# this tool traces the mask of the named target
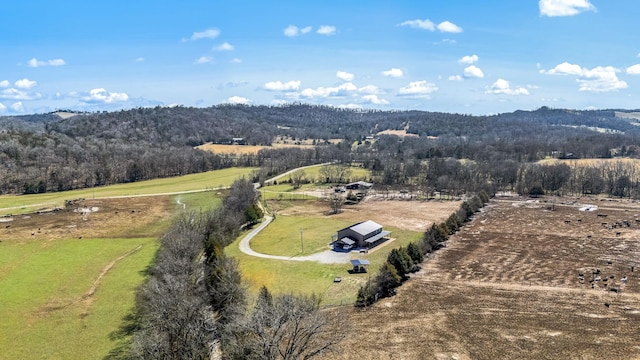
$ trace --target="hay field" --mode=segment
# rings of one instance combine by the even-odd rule
[[[340,354],[331,354],[330,359],[378,359],[382,358],[423,359],[640,359],[640,273],[629,268],[640,259],[640,226],[634,220],[640,209],[637,203],[573,199],[555,205],[555,211],[549,210],[550,203],[527,201],[492,201],[490,207],[450,240],[447,246],[425,262],[421,271],[400,288],[396,296],[382,300],[367,310],[340,309],[358,330],[358,335],[347,339]],[[585,212],[577,210],[584,204],[598,204],[599,211]],[[630,225],[611,229],[609,225],[628,220]]]
[[[614,165],[618,163],[635,168],[640,168],[640,159],[630,158],[619,158],[597,159],[565,159],[547,158],[549,159],[540,160],[538,163],[546,165],[550,165],[564,163],[571,167],[576,167],[595,166],[599,167],[606,166],[610,166]]]
[[[144,271],[152,260],[158,246],[157,239],[169,222],[176,203],[168,196],[142,198],[87,200],[60,211],[3,218],[0,228],[0,317],[0,359],[56,358],[65,359],[88,358],[103,358],[111,351],[127,342],[126,334],[120,332],[124,319],[133,310],[135,290],[144,280]]]
[[[159,194],[168,194],[195,191],[202,191],[231,185],[235,179],[251,174],[256,168],[230,168],[202,173],[122,184],[60,192],[28,195],[0,195],[0,215],[25,213],[43,209],[51,209],[57,207],[63,207],[65,201],[79,198],[92,199],[125,196],[141,196]]]
[[[251,242],[254,250],[276,255],[296,256],[301,254],[300,230],[302,228],[305,254],[329,249],[332,234],[345,227],[354,223],[370,219],[379,223],[387,230],[392,230],[392,240],[379,246],[368,254],[352,253],[351,258],[368,259],[371,263],[369,274],[348,274],[351,264],[321,264],[313,262],[286,261],[257,258],[241,253],[238,248],[238,240],[225,249],[227,254],[238,259],[243,278],[248,283],[250,292],[256,293],[264,285],[275,293],[291,292],[308,294],[315,293],[321,296],[324,305],[351,305],[355,300],[358,288],[384,263],[390,250],[420,239],[423,233],[432,223],[444,221],[461,203],[450,201],[365,201],[353,206],[345,206],[342,213],[335,215],[328,215],[329,206],[321,200],[298,200],[288,201],[268,200],[269,208],[278,212],[276,219],[263,233],[258,234]],[[341,277],[343,282],[337,283],[333,282],[334,277]]]

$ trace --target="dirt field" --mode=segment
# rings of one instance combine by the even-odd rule
[[[640,258],[640,223],[635,221],[635,215],[640,213],[638,203],[604,201],[584,201],[599,206],[598,211],[586,212],[578,210],[582,204],[574,200],[566,200],[564,204],[556,203],[554,211],[550,210],[550,203],[510,199],[491,202],[490,207],[450,240],[448,245],[425,262],[422,271],[400,288],[396,296],[379,302],[367,310],[341,309],[352,322],[351,329],[358,329],[342,346],[341,354],[331,354],[332,359],[640,359],[640,304],[639,269],[630,270]],[[622,226],[611,227],[618,221]]]
[[[117,199],[87,200],[80,201],[62,210],[0,218],[0,241],[21,239],[28,240],[51,241],[66,238],[100,238],[104,237],[111,238],[119,237],[124,238],[143,236],[159,236],[159,230],[153,230],[151,234],[148,233],[148,228],[161,219],[169,217],[171,208],[169,197],[160,196],[156,197],[140,197]]]
[[[360,204],[344,206],[341,213],[330,216],[336,219],[356,222],[366,220],[372,220],[384,226],[391,226],[406,230],[423,232],[431,226],[434,222],[438,223],[446,220],[448,216],[459,208],[461,202],[455,201],[410,201],[388,200],[374,200],[366,198]],[[302,205],[296,205],[279,210],[277,214],[296,216],[325,216],[329,211],[329,205],[319,201],[307,202]],[[269,202],[270,209],[278,209],[279,205],[277,201]]]

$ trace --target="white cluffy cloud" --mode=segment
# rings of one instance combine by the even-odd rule
[[[431,31],[439,30],[440,32],[447,33],[459,33],[463,32],[463,29],[457,25],[449,21],[443,21],[437,25],[428,19],[420,20],[422,19],[415,19],[413,20],[407,20],[397,25],[400,26],[406,26],[417,29],[421,29]]]
[[[338,71],[336,74],[337,77],[342,80],[345,81],[349,82],[353,81],[354,77],[355,77],[354,74],[342,71]]]
[[[302,28],[298,28],[297,26],[293,25],[289,25],[288,27],[284,29],[284,35],[288,37],[293,37],[306,34],[310,32],[313,28],[311,26],[307,26]]]
[[[200,32],[194,32],[190,38],[183,38],[182,40],[183,42],[190,41],[195,41],[203,39],[213,39],[217,38],[220,34],[220,30],[219,30],[215,28],[211,28]]]
[[[429,99],[432,93],[437,91],[439,88],[434,84],[430,83],[425,80],[419,81],[411,82],[406,86],[399,89],[398,95],[403,96],[418,98],[422,98]]]
[[[4,80],[0,81],[0,87],[1,87],[5,88],[10,86],[10,82],[7,80]]]
[[[490,94],[500,94],[516,96],[517,95],[529,95],[529,91],[524,87],[512,88],[511,87],[510,83],[506,80],[500,78],[493,83],[490,87],[488,87],[485,93]]]
[[[0,99],[21,100],[35,100],[40,98],[43,96],[39,93],[35,92],[28,92],[16,89],[17,88],[8,88],[0,92]]]
[[[330,36],[331,35],[335,35],[337,31],[336,27],[335,26],[323,25],[319,27],[319,28],[316,32],[317,34]]]
[[[484,74],[482,70],[476,66],[474,65],[470,65],[470,66],[464,69],[464,77],[469,78],[483,78]]]
[[[585,11],[594,11],[597,9],[587,0],[540,0],[539,3],[540,15],[549,17],[564,16],[573,16]]]
[[[18,102],[12,104],[10,107],[12,111],[18,113],[22,113],[26,111],[22,102],[18,101]]]
[[[463,77],[460,75],[452,75],[448,77],[449,82],[450,81],[457,81],[459,82],[464,81]]]
[[[198,65],[200,64],[204,64],[213,62],[213,58],[208,56],[202,56],[193,62]]]
[[[218,51],[232,51],[234,50],[234,46],[227,42],[225,42],[213,48],[213,50]]]
[[[402,70],[397,68],[392,68],[388,70],[382,72],[382,75],[386,77],[400,78],[404,76],[404,74]]]
[[[640,64],[636,64],[631,66],[626,69],[626,73],[632,75],[640,75]]]
[[[371,95],[366,95],[362,96],[363,103],[371,104],[376,105],[388,105],[391,103],[385,99],[379,98],[377,95],[373,94],[369,94]]]
[[[64,60],[59,58],[58,59],[42,60],[38,60],[35,58],[31,58],[27,63],[29,67],[38,68],[36,67],[49,66],[62,66],[66,64]]]
[[[128,94],[122,93],[109,92],[102,88],[91,89],[87,96],[81,97],[81,101],[86,103],[95,104],[108,104],[127,101],[129,98]]]
[[[478,56],[474,54],[475,55],[465,56],[458,60],[458,63],[463,64],[468,64],[470,65],[476,63],[479,59],[479,57]]]
[[[299,80],[293,80],[285,83],[284,83],[280,81],[274,81],[268,82],[263,85],[264,90],[275,91],[297,91],[301,85],[301,81]]]
[[[247,98],[239,96],[232,96],[228,98],[226,102],[230,104],[240,104],[245,105],[250,103],[252,101]]]
[[[628,84],[617,77],[617,73],[621,70],[611,66],[599,66],[592,69],[584,68],[579,65],[564,62],[549,70],[540,70],[540,73],[550,75],[569,75],[576,76],[579,84],[579,91],[600,92],[607,92],[627,88]],[[632,74],[635,68],[631,67],[627,69],[627,73]]]
[[[18,88],[25,89],[29,89],[37,85],[37,82],[26,78],[19,80],[17,80],[14,84],[14,86]]]

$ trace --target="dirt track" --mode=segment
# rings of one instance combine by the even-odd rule
[[[425,263],[421,272],[400,288],[397,296],[379,302],[371,308],[363,311],[352,309],[347,311],[357,334],[347,340],[341,353],[326,357],[334,359],[631,359],[640,359],[640,273],[631,271],[630,266],[640,259],[640,226],[633,219],[640,209],[636,204],[624,202],[597,203],[600,209],[594,212],[578,212],[578,204],[566,204],[549,211],[549,202],[493,201],[488,211],[482,214],[449,241],[447,248],[440,251]],[[610,229],[604,225],[631,219],[629,227]],[[591,282],[595,269],[600,269],[600,280]],[[620,292],[608,291],[612,286]]]

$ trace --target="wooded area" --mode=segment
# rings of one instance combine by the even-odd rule
[[[164,107],[142,108],[110,113],[80,114],[66,119],[50,114],[0,118],[0,194],[38,193],[83,188],[186,174],[234,166],[262,166],[253,180],[262,182],[269,176],[299,166],[325,162],[354,163],[372,171],[374,182],[384,185],[412,186],[414,190],[467,192],[485,189],[489,192],[513,189],[527,194],[534,186],[545,191],[634,197],[638,195],[637,170],[629,163],[584,166],[540,165],[533,162],[548,158],[584,159],[589,158],[639,157],[640,128],[636,119],[616,117],[616,111],[578,111],[546,108],[489,116],[477,116],[416,111],[355,111],[322,106],[296,105],[278,107],[231,105],[221,105],[207,108]],[[268,148],[255,155],[236,155],[214,154],[192,148],[205,142],[228,143],[238,137],[248,144],[270,145],[277,139],[291,143],[312,139],[317,146],[310,148]],[[401,130],[419,136],[405,137],[376,134],[388,129]],[[328,139],[342,139],[336,145]]]

